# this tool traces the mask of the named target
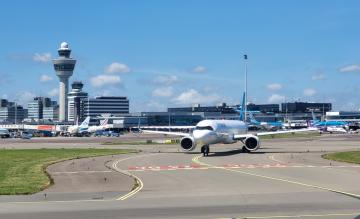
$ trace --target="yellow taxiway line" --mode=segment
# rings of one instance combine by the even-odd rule
[[[302,186],[307,187],[328,191],[336,193],[341,194],[355,198],[360,199],[360,195],[343,191],[338,190],[321,186],[304,183],[296,181],[289,180],[275,177],[272,177],[264,175],[248,172],[235,169],[232,169],[224,167],[219,167],[199,161],[199,159],[203,156],[199,155],[192,158],[192,161],[200,165],[211,167],[217,169],[221,169],[233,172],[235,172],[247,175],[263,178],[271,180],[279,181],[288,183]]]
[[[132,157],[128,157],[123,159],[118,160],[115,162],[114,162],[112,166],[115,171],[116,169],[116,171],[124,174],[131,177],[135,180],[135,185],[136,185],[134,189],[128,193],[122,196],[115,198],[115,200],[120,200],[122,201],[127,199],[133,196],[140,191],[141,191],[144,186],[144,185],[141,179],[128,171],[120,169],[117,166],[117,164],[126,160],[147,156],[155,155],[157,154],[146,154],[144,155],[136,156]]]

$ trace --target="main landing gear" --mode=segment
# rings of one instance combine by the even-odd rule
[[[203,153],[204,158],[206,155],[207,157],[210,151],[209,146],[209,145],[205,145],[201,147],[201,153]]]

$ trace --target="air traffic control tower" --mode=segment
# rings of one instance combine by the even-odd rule
[[[68,110],[67,102],[67,98],[69,83],[69,78],[73,75],[73,71],[76,63],[75,59],[70,58],[71,50],[66,42],[62,42],[59,49],[58,50],[59,57],[58,58],[53,60],[53,63],[56,74],[59,78],[60,83],[59,84],[59,122],[63,122],[67,121],[67,108]]]

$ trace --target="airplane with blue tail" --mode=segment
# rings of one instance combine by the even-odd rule
[[[68,134],[72,135],[70,136],[77,135],[83,135],[84,133],[88,133],[89,124],[90,120],[90,119],[89,115],[79,126],[78,124],[71,126],[69,126],[67,130]]]

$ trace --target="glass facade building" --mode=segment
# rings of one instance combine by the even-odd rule
[[[102,97],[90,98],[83,99],[82,98],[81,103],[83,107],[82,113],[83,117],[92,116],[90,117],[95,117],[99,116],[103,114],[108,114],[115,115],[128,114],[129,112],[129,101],[127,97],[109,96],[100,96]]]

